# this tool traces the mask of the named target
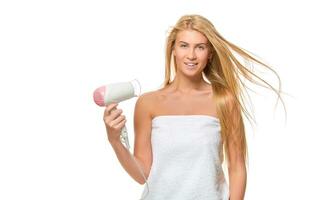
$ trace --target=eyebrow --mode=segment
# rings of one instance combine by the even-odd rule
[[[209,45],[208,43],[207,43],[198,43],[195,45],[202,45],[200,44]],[[183,41],[179,41],[180,43],[184,43],[189,44],[189,43]]]

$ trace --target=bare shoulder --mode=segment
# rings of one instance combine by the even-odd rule
[[[138,98],[135,105],[135,113],[145,115],[143,116],[150,118],[150,120],[152,116],[152,112],[155,95],[155,92],[147,92],[142,94],[138,97]]]

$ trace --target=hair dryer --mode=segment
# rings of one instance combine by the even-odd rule
[[[133,97],[139,96],[141,92],[141,89],[140,84],[138,80],[134,79],[134,80],[127,82],[121,82],[105,85],[98,88],[94,91],[93,96],[94,101],[97,105],[102,107],[108,105],[112,103],[118,103],[125,100],[129,99]],[[124,126],[121,131],[121,142],[125,144],[128,149],[130,148],[127,131],[126,126]]]
[[[141,89],[140,84],[138,80],[134,79],[134,80],[127,82],[121,82],[105,85],[98,88],[94,91],[93,96],[94,102],[99,106],[103,107],[108,105],[112,103],[118,103],[125,100],[129,99],[133,97],[139,96],[141,92]],[[127,147],[128,151],[130,148],[126,126],[124,126],[121,131],[120,138],[121,142]],[[145,176],[142,169],[135,159],[132,155],[130,152],[131,157],[135,162],[139,169],[147,185],[148,194],[149,193],[149,189],[146,177]],[[145,199],[145,197],[142,198]]]

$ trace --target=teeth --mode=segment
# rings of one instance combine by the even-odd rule
[[[186,63],[186,65],[191,66],[195,66],[197,64],[190,64]]]

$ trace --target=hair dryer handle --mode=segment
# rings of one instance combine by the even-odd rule
[[[121,132],[120,137],[121,142],[129,149],[130,149],[130,145],[129,143],[127,130],[126,125],[122,128]]]

